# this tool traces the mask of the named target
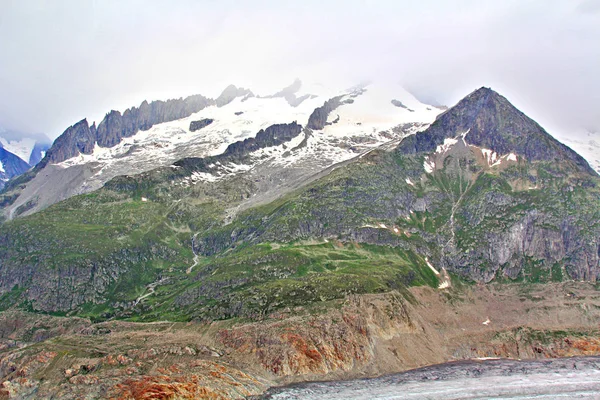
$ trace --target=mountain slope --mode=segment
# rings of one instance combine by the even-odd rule
[[[279,182],[285,185],[287,157],[297,160],[308,154],[328,155],[310,143],[337,126],[326,124],[321,134],[295,123],[272,125],[255,136],[230,145],[217,155],[183,159],[171,165],[131,176],[117,176],[96,192],[68,199],[42,211],[4,224],[0,237],[0,304],[50,312],[72,312],[97,318],[128,317],[139,319],[211,320],[243,316],[253,318],[290,307],[343,298],[350,294],[402,291],[412,286],[426,285],[444,290],[462,281],[547,282],[574,279],[596,282],[600,272],[600,201],[599,178],[574,152],[558,143],[496,93],[481,88],[450,109],[425,130],[405,137],[397,148],[395,139],[380,145],[374,140],[353,158],[343,156],[344,161],[304,177],[280,191],[272,189]],[[336,101],[354,100],[338,108],[341,122],[344,108],[358,103],[365,93],[351,92]],[[328,122],[337,119],[337,109],[324,118]]]

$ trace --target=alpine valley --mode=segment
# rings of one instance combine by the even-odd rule
[[[584,158],[552,136],[497,92],[482,86],[448,109],[423,103],[398,85],[363,84],[341,90],[296,81],[277,93],[257,95],[248,89],[229,86],[215,99],[197,95],[181,99],[145,102],[124,112],[110,111],[98,125],[83,120],[66,129],[33,168],[17,164],[0,195],[0,398],[123,399],[241,398],[263,394],[270,387],[297,382],[371,377],[444,362],[485,357],[542,358],[600,354],[600,291],[600,177]]]

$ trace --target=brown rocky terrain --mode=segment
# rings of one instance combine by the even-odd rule
[[[241,398],[262,393],[270,386],[309,380],[345,379],[380,375],[448,361],[482,357],[541,358],[600,354],[600,334],[598,327],[600,312],[600,294],[591,283],[567,282],[558,284],[500,284],[454,287],[448,290],[436,290],[426,287],[413,288],[410,292],[350,296],[343,300],[306,308],[300,307],[272,314],[261,321],[228,320],[209,323],[137,323],[114,321],[93,324],[85,319],[39,315],[16,311],[4,311],[0,316],[0,398],[98,398],[131,399]]]

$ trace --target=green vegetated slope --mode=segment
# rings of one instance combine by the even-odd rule
[[[135,320],[257,318],[271,312],[299,306],[317,305],[352,294],[401,290],[417,285],[438,286],[445,277],[444,268],[455,280],[544,282],[577,279],[595,281],[598,276],[600,201],[599,180],[573,152],[558,143],[496,93],[481,88],[439,118],[429,129],[404,141],[394,152],[374,151],[316,181],[273,202],[241,212],[229,221],[225,212],[253,194],[252,181],[241,176],[221,182],[188,186],[173,184],[197,168],[205,168],[205,161],[191,158],[174,171],[168,167],[133,177],[118,178],[97,192],[68,199],[41,212],[0,225],[0,306],[105,318],[131,318]],[[490,161],[487,150],[497,152],[498,163]]]

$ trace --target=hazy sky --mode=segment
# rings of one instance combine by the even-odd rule
[[[53,138],[82,118],[99,121],[107,111],[137,105],[144,99],[164,99],[199,93],[215,97],[227,83],[253,88],[282,88],[295,79],[326,81],[335,77],[357,82],[371,79],[402,83],[411,90],[450,106],[478,86],[491,86],[547,128],[565,132],[584,128],[600,130],[600,0],[566,0],[382,1],[368,0],[238,1],[56,0],[0,0],[0,126],[25,131],[43,131]]]

